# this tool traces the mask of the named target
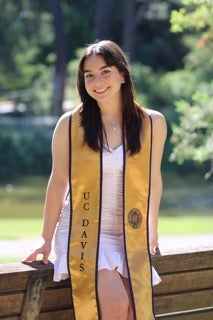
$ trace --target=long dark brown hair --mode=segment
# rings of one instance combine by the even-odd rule
[[[84,72],[84,64],[87,57],[94,55],[101,55],[105,61],[107,66],[115,66],[124,77],[125,81],[121,86],[122,103],[123,113],[123,119],[124,133],[127,144],[127,150],[133,155],[139,152],[141,148],[140,135],[142,128],[143,111],[135,101],[135,92],[127,60],[123,51],[118,45],[111,41],[107,40],[102,40],[104,41],[97,42],[87,47],[80,59],[77,78],[77,86],[82,103],[81,124],[84,129],[84,138],[86,143],[94,150],[99,150],[102,133],[102,125],[100,109],[97,103],[87,92],[85,87]]]

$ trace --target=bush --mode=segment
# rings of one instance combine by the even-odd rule
[[[44,118],[35,118],[13,119],[8,118],[6,119],[1,119],[0,126],[0,178],[4,179],[10,177],[14,177],[25,174],[49,174],[51,169],[51,138],[56,119]]]

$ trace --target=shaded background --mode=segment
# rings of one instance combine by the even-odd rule
[[[37,222],[19,220],[24,219],[41,218],[46,185],[51,168],[51,136],[57,120],[62,113],[77,106],[79,102],[76,86],[76,71],[80,54],[86,45],[96,40],[109,39],[118,43],[125,51],[129,59],[139,102],[148,107],[161,111],[167,119],[168,134],[162,166],[163,171],[164,191],[161,208],[161,215],[171,217],[191,217],[184,228],[190,232],[195,216],[202,217],[206,222],[205,226],[196,232],[210,232],[209,222],[212,218],[213,200],[212,170],[213,164],[213,67],[213,24],[212,20],[213,8],[212,1],[189,0],[185,1],[173,0],[94,0],[39,0],[35,1],[25,0],[1,0],[0,21],[0,217],[1,221],[0,238],[20,238],[22,233],[27,237],[35,231],[30,228],[31,223],[35,226]],[[11,217],[13,221],[13,228],[8,227],[8,221]],[[173,228],[171,232],[178,231]]]

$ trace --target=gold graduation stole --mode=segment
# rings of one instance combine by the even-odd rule
[[[76,109],[70,119],[70,171],[69,175],[70,179],[70,198],[71,216],[69,242],[68,257],[68,263],[72,292],[74,312],[76,320],[97,320],[101,319],[98,301],[97,283],[98,279],[98,258],[99,236],[101,213],[102,175],[102,153],[93,151],[84,142],[84,134],[83,129],[80,125],[80,109]],[[154,316],[153,311],[151,269],[150,257],[148,250],[148,214],[149,204],[150,182],[151,144],[151,119],[144,109],[142,137],[142,147],[140,152],[133,156],[124,153],[123,189],[124,227],[125,232],[124,237],[126,252],[127,267],[129,275],[134,313],[134,320],[153,320]]]

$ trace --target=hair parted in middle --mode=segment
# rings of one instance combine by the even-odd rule
[[[123,123],[124,134],[127,144],[127,149],[130,153],[132,155],[140,151],[141,148],[140,135],[142,129],[143,113],[139,105],[135,100],[135,91],[127,59],[123,51],[116,43],[109,40],[103,40],[87,46],[80,59],[78,68],[77,79],[77,87],[82,104],[81,123],[84,129],[84,138],[86,143],[94,150],[100,150],[101,144],[102,128],[102,124],[100,110],[96,101],[86,91],[84,75],[84,63],[87,58],[93,55],[99,55],[103,57],[107,66],[115,66],[123,76],[125,80],[121,87]]]

